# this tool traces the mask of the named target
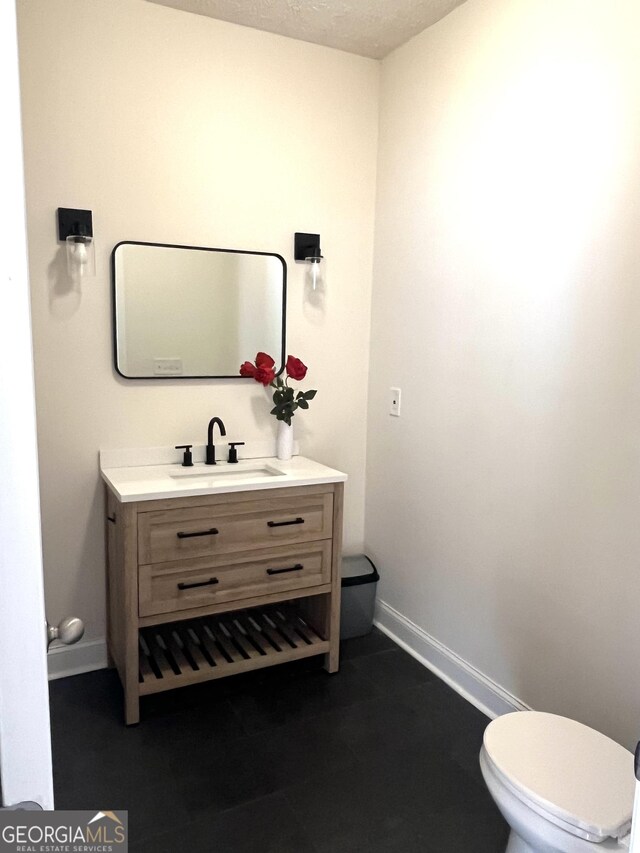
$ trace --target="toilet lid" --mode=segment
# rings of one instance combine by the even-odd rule
[[[484,733],[484,749],[493,766],[512,788],[538,812],[552,821],[575,834],[593,841],[623,837],[629,830],[633,806],[635,783],[633,755],[617,743],[600,733],[573,720],[547,713],[525,711],[506,714],[490,723]]]

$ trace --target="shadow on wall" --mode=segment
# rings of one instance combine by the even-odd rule
[[[49,603],[47,616],[52,623],[56,624],[69,615],[79,616],[89,627],[98,623],[106,607],[105,538],[104,484],[100,478],[96,478],[90,501],[84,508],[84,516],[75,518],[76,530],[83,533],[82,541],[78,540],[78,547],[71,565],[60,567],[56,566],[52,572],[47,569],[52,564],[45,551],[44,569],[45,593],[50,584],[58,582],[58,572],[63,570],[72,581],[69,586],[70,596],[63,606],[65,611],[55,609]],[[87,611],[87,587],[95,591],[92,601],[92,612]],[[57,594],[47,594],[47,602],[58,601]],[[102,639],[89,631],[84,640]],[[46,550],[46,539],[44,545]]]
[[[47,268],[49,295],[49,309],[52,316],[64,319],[73,316],[80,307],[82,295],[79,281],[74,282],[68,272],[65,246],[61,245]]]
[[[491,463],[482,500],[492,501],[500,524],[487,536],[481,574],[472,564],[462,579],[490,590],[492,614],[485,618],[476,652],[467,638],[468,660],[485,652],[484,666],[512,693],[537,708],[575,717],[631,747],[637,739],[635,714],[640,696],[635,653],[638,554],[640,550],[637,435],[640,348],[637,288],[638,244],[638,148],[636,55],[620,29],[616,59],[607,55],[620,19],[594,7],[593,32],[572,26],[567,3],[551,29],[547,10],[532,2],[508,7],[516,18],[531,9],[526,47],[512,36],[524,34],[524,18],[505,33],[503,62],[496,51],[467,64],[469,79],[449,101],[448,115],[431,141],[428,182],[435,196],[425,208],[430,216],[437,209],[442,229],[440,256],[428,269],[431,283],[441,278],[449,290],[433,288],[444,316],[454,319],[432,348],[431,371],[441,405],[468,418],[463,429],[453,433],[440,425],[436,438],[462,455],[483,428],[482,444]],[[441,524],[447,552],[456,553],[456,536]],[[466,467],[483,475],[481,449]],[[597,21],[606,23],[608,34],[598,48]],[[464,502],[472,518],[482,517],[479,505]],[[476,538],[463,526],[468,552]],[[421,163],[414,167],[414,178],[423,176]],[[433,391],[427,403],[435,410]]]
[[[536,414],[538,426],[527,448],[527,436],[520,435],[522,458],[537,458],[535,477],[519,476],[522,487],[529,478],[528,494],[520,494],[528,509],[528,520],[521,532],[527,538],[519,552],[529,563],[512,567],[510,582],[496,586],[495,624],[511,670],[510,691],[540,709],[576,718],[632,748],[637,740],[634,715],[614,712],[610,703],[593,702],[594,692],[613,698],[613,707],[637,707],[638,687],[629,670],[630,638],[634,636],[634,591],[637,587],[637,555],[640,551],[640,530],[637,524],[637,440],[632,390],[638,379],[638,297],[630,282],[628,264],[621,244],[619,253],[599,275],[593,275],[588,287],[576,278],[565,334],[562,368],[544,381],[556,390]],[[582,252],[581,267],[598,271],[599,242]],[[602,228],[598,240],[616,244],[633,238]],[[639,202],[627,201],[626,194],[619,199],[622,211]]]

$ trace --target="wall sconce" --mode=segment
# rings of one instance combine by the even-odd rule
[[[69,274],[74,281],[78,281],[84,277],[95,276],[95,252],[92,222],[92,212],[88,210],[58,208],[58,240],[66,244],[67,267]]]
[[[316,234],[302,233],[296,232],[294,242],[294,260],[307,262],[309,266],[307,270],[306,278],[313,292],[324,288],[324,277],[321,263],[323,259],[320,246],[320,235]]]

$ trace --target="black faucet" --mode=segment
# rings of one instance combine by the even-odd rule
[[[226,436],[226,430],[224,424],[220,418],[215,417],[210,420],[208,427],[208,442],[206,448],[206,464],[211,465],[216,465],[215,451],[215,447],[213,443],[213,436],[214,428],[216,424],[219,426],[221,436]]]

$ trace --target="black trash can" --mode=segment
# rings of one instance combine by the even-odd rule
[[[371,632],[373,624],[375,601],[379,574],[373,562],[365,555],[343,557],[342,564],[342,575],[340,635],[342,640],[365,635]]]

